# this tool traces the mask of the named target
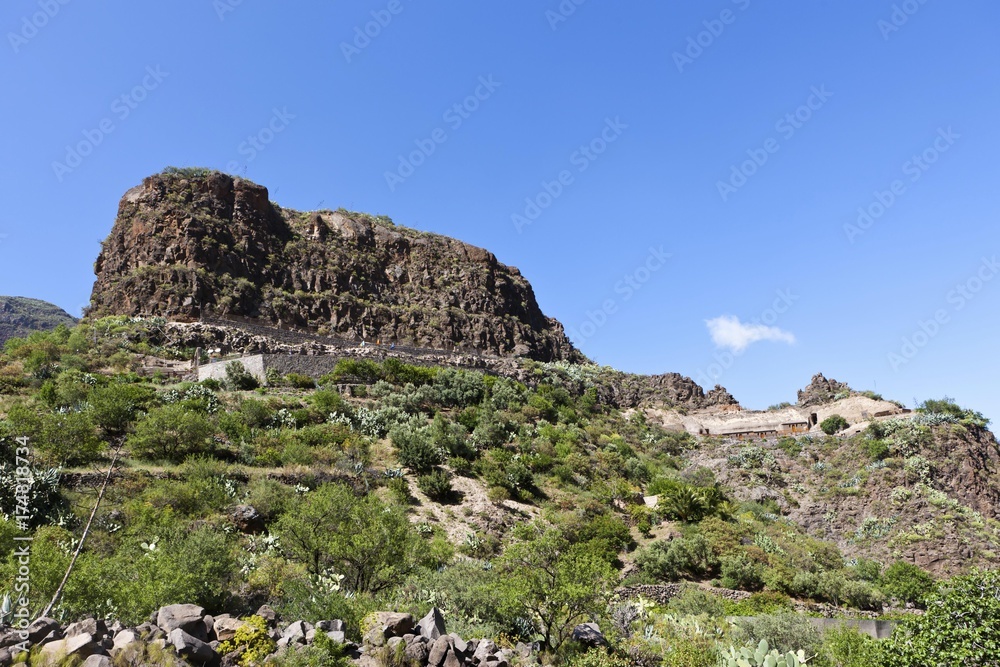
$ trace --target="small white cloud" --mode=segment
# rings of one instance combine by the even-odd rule
[[[712,339],[716,346],[730,349],[734,353],[740,353],[753,343],[764,340],[794,344],[796,340],[793,334],[776,327],[753,323],[742,323],[738,317],[732,316],[722,316],[705,321]]]

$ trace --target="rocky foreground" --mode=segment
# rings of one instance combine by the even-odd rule
[[[534,654],[534,647],[521,643],[512,648],[502,648],[489,639],[465,640],[454,634],[448,634],[440,611],[436,607],[418,621],[406,613],[378,612],[369,616],[362,644],[347,641],[344,622],[339,620],[320,621],[315,624],[302,621],[282,622],[270,607],[264,605],[257,612],[263,631],[255,634],[255,625],[227,614],[212,616],[198,605],[176,604],[161,608],[145,623],[133,628],[90,618],[64,627],[56,620],[44,617],[35,620],[23,630],[9,629],[0,635],[0,665],[11,665],[20,653],[28,648],[39,656],[37,664],[57,665],[67,660],[79,661],[84,667],[110,667],[120,659],[129,664],[141,664],[151,647],[177,656],[179,665],[227,667],[245,663],[245,652],[256,650],[254,664],[263,664],[267,656],[300,649],[317,641],[317,636],[323,634],[344,649],[347,657],[358,666],[378,667],[388,656],[402,656],[407,663],[435,667],[507,667],[515,662],[519,665],[541,664]],[[594,624],[577,626],[574,637],[585,644],[600,645],[605,640]],[[266,647],[261,657],[260,646]]]

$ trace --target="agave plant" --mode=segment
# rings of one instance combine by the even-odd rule
[[[4,627],[8,625],[12,616],[13,610],[12,601],[9,593],[5,593],[0,604],[0,627]]]

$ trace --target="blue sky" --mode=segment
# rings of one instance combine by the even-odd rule
[[[529,277],[544,312],[562,321],[580,348],[597,362],[641,373],[680,372],[708,385],[721,382],[748,408],[790,400],[815,371],[903,401],[946,395],[1000,419],[996,326],[1000,298],[997,165],[1000,146],[1000,7],[985,0],[706,1],[697,3],[495,2],[184,0],[171,3],[10,0],[0,9],[3,153],[0,163],[0,293],[45,298],[77,315],[90,296],[95,258],[125,190],[168,165],[194,165],[234,171],[266,186],[281,205],[302,209],[343,207],[391,216],[397,223],[445,234],[489,249]]]

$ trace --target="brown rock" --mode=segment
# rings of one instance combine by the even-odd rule
[[[338,210],[305,214],[272,205],[265,187],[220,173],[197,176],[160,174],[149,177],[122,197],[116,221],[95,264],[96,281],[92,294],[90,315],[152,315],[190,321],[206,314],[243,317],[302,330],[321,327],[337,336],[441,349],[460,346],[505,356],[524,356],[543,361],[583,359],[557,321],[542,314],[532,289],[517,269],[500,263],[492,253],[446,237],[396,226],[386,218]]]

